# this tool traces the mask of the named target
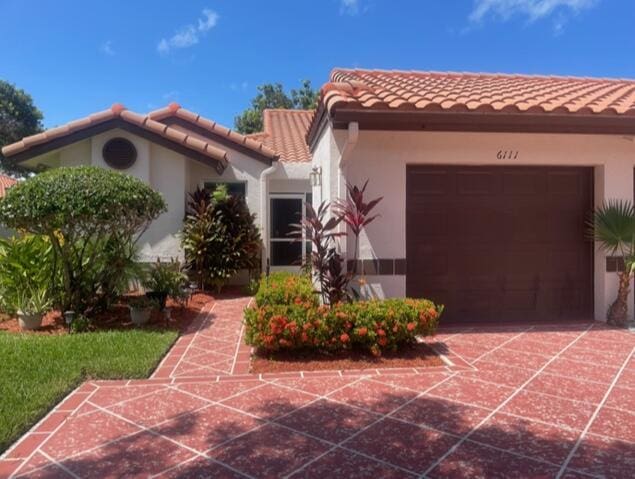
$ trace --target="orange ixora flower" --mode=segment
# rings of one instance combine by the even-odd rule
[[[409,322],[407,325],[407,330],[411,332],[412,331],[416,328],[416,324],[413,322]]]
[[[348,334],[344,333],[340,335],[340,341],[343,343],[348,343],[350,340],[350,338]]]
[[[380,337],[377,342],[378,342],[378,344],[382,346],[386,346],[388,342],[387,338],[385,337]]]
[[[368,328],[366,327],[362,327],[357,329],[357,334],[362,337],[367,335],[368,331]]]

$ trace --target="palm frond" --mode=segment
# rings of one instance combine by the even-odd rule
[[[631,201],[625,200],[613,199],[604,203],[594,210],[593,216],[588,222],[588,231],[591,238],[599,243],[602,249],[611,254],[619,253],[623,255],[632,253],[635,240],[635,208]]]

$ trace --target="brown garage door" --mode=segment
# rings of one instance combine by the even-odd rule
[[[407,295],[413,297],[427,297],[446,305],[445,321],[478,322],[505,322],[535,320],[591,318],[592,314],[593,251],[591,242],[585,239],[585,220],[592,209],[593,187],[592,168],[424,166],[408,166],[407,171]]]

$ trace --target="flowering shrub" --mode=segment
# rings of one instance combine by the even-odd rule
[[[307,303],[313,306],[317,306],[317,297],[310,279],[307,275],[299,275],[286,272],[276,272],[262,279],[255,297],[257,306],[274,305],[281,305],[302,304]]]
[[[443,307],[424,299],[394,299],[363,301],[352,303],[340,303],[330,306],[324,305],[318,306],[314,296],[296,294],[307,286],[301,277],[288,275],[283,281],[275,281],[265,285],[263,281],[254,307],[246,309],[245,314],[247,343],[267,351],[302,349],[317,349],[327,351],[336,351],[355,347],[370,351],[373,355],[380,356],[383,350],[395,350],[401,345],[415,342],[417,336],[427,336],[435,333]],[[273,283],[276,294],[269,294]],[[278,288],[283,289],[287,293],[278,293]]]

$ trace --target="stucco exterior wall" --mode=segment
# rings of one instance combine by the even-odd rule
[[[538,165],[593,166],[595,173],[595,204],[600,204],[604,199],[615,198],[633,200],[633,169],[635,165],[635,143],[631,137],[600,135],[425,132],[399,132],[361,131],[357,145],[348,156],[344,175],[349,182],[361,184],[369,178],[368,197],[385,196],[377,210],[382,216],[369,226],[360,239],[360,258],[404,258],[406,251],[405,219],[406,203],[406,164],[514,165]],[[595,250],[594,297],[596,319],[605,320],[606,312],[616,293],[617,285],[614,273],[605,273],[605,252]],[[405,295],[405,275],[397,276],[368,276],[368,292],[379,297]],[[323,164],[328,161],[326,149],[334,144],[342,148],[344,131],[326,132],[315,150],[314,160]],[[518,151],[517,159],[498,159],[497,154],[501,150]],[[335,183],[331,178],[331,187],[321,189],[328,199],[334,199]],[[330,164],[331,177],[338,174],[337,165]],[[633,318],[633,307],[628,314]]]
[[[228,151],[228,158],[229,164],[221,176],[212,168],[199,162],[193,161],[189,161],[188,186],[188,191],[193,191],[199,186],[203,186],[205,181],[222,182],[246,182],[247,205],[252,213],[256,213],[256,222],[260,226],[260,173],[270,165],[255,160],[239,152],[232,151]]]
[[[69,167],[74,166],[79,166],[89,164],[92,156],[91,149],[91,140],[87,139],[71,145],[59,152],[59,166]]]

